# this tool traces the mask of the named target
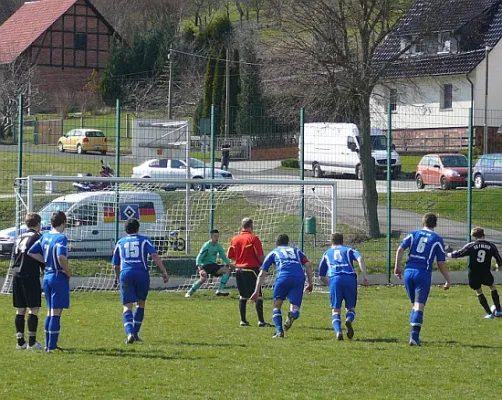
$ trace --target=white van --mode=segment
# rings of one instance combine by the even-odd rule
[[[354,175],[361,180],[361,170],[359,152],[360,147],[358,127],[354,124],[342,123],[305,123],[304,128],[304,136],[305,140],[304,151],[304,157],[305,167],[311,168],[315,177],[322,177],[325,173]],[[387,138],[381,129],[372,129],[371,133],[372,143],[372,155],[375,160],[375,169],[378,174],[385,173],[387,169]],[[393,178],[397,178],[401,170],[401,163],[400,158],[393,145],[391,156],[391,166]]]
[[[50,217],[54,211],[62,211],[66,213],[68,220],[67,228],[65,232],[69,240],[68,257],[74,257],[111,256],[115,245],[115,208],[117,192],[101,191],[99,192],[87,192],[67,195],[57,198],[43,207],[39,212],[42,218],[42,232],[50,230]],[[125,192],[118,192],[119,198],[119,237],[125,236],[124,223],[128,218],[137,218],[140,222],[140,233],[148,236],[155,240],[165,236],[166,221],[163,203],[159,194],[147,192]],[[15,228],[11,228],[0,231],[0,239],[1,253],[9,255],[12,250],[16,234]],[[21,226],[21,234],[25,231],[27,227]]]

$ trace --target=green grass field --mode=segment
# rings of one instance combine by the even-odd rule
[[[337,342],[331,329],[328,295],[315,293],[305,299],[301,317],[283,340],[272,340],[273,328],[256,328],[256,317],[252,306],[247,306],[251,328],[238,327],[237,293],[233,290],[230,298],[216,298],[210,291],[186,300],[181,293],[154,292],[150,295],[141,335],[145,343],[125,346],[119,293],[72,294],[72,308],[63,314],[60,345],[69,351],[64,354],[16,351],[11,296],[0,296],[0,314],[4,323],[0,325],[0,395],[1,399],[80,398],[109,399],[272,399],[428,399],[499,399],[502,389],[500,356],[502,348],[500,341],[501,320],[483,320],[483,312],[471,290],[462,285],[446,292],[434,286],[425,314],[422,348],[408,347],[409,305],[403,287],[373,287],[360,289],[354,341]],[[271,313],[270,292],[266,292],[265,311],[268,321]]]

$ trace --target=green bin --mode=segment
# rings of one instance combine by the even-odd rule
[[[316,233],[316,217],[314,216],[308,216],[310,217],[306,217],[304,221],[304,233],[307,234],[311,234],[315,235]]]

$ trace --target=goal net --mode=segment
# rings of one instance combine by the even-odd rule
[[[116,290],[117,286],[110,260],[116,241],[125,235],[124,222],[131,217],[140,220],[140,233],[149,236],[161,254],[173,282],[179,282],[176,289],[184,290],[196,280],[195,258],[200,248],[209,238],[209,231],[213,228],[220,230],[220,242],[226,250],[231,237],[239,232],[241,220],[250,216],[254,222],[254,231],[259,237],[266,253],[274,248],[276,237],[283,232],[289,235],[291,244],[302,248],[315,266],[328,244],[330,235],[336,228],[336,181],[290,181],[226,179],[222,180],[176,180],[186,184],[188,189],[171,191],[166,190],[173,181],[158,179],[110,178],[92,177],[50,177],[51,181],[47,182],[48,176],[31,176],[16,181],[16,215],[10,235],[14,241],[17,232],[24,233],[22,222],[27,212],[34,211],[39,212],[42,218],[44,231],[49,230],[50,217],[54,211],[61,210],[67,214],[68,224],[65,233],[69,240],[68,254],[73,276],[72,289],[80,291]],[[99,183],[106,188],[99,191],[77,192],[71,183],[76,181]],[[12,284],[11,272],[9,268],[1,293],[10,293]],[[205,283],[205,288],[212,288],[219,284],[219,278],[213,277]],[[269,286],[273,285],[275,275],[271,274],[265,283]],[[156,268],[152,264],[150,272],[153,277],[159,276]],[[191,187],[197,187],[204,190],[194,191]]]

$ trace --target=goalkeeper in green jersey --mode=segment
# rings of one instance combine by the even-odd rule
[[[230,272],[231,262],[227,257],[222,247],[219,243],[219,231],[215,229],[210,231],[211,239],[204,244],[201,248],[196,259],[196,262],[200,276],[200,279],[196,281],[185,295],[185,297],[189,298],[205,283],[208,275],[217,276],[221,276],[221,281],[216,292],[216,296],[228,296],[230,293],[223,291],[223,290],[230,277]],[[218,253],[225,264],[224,266],[217,264],[216,259]]]

